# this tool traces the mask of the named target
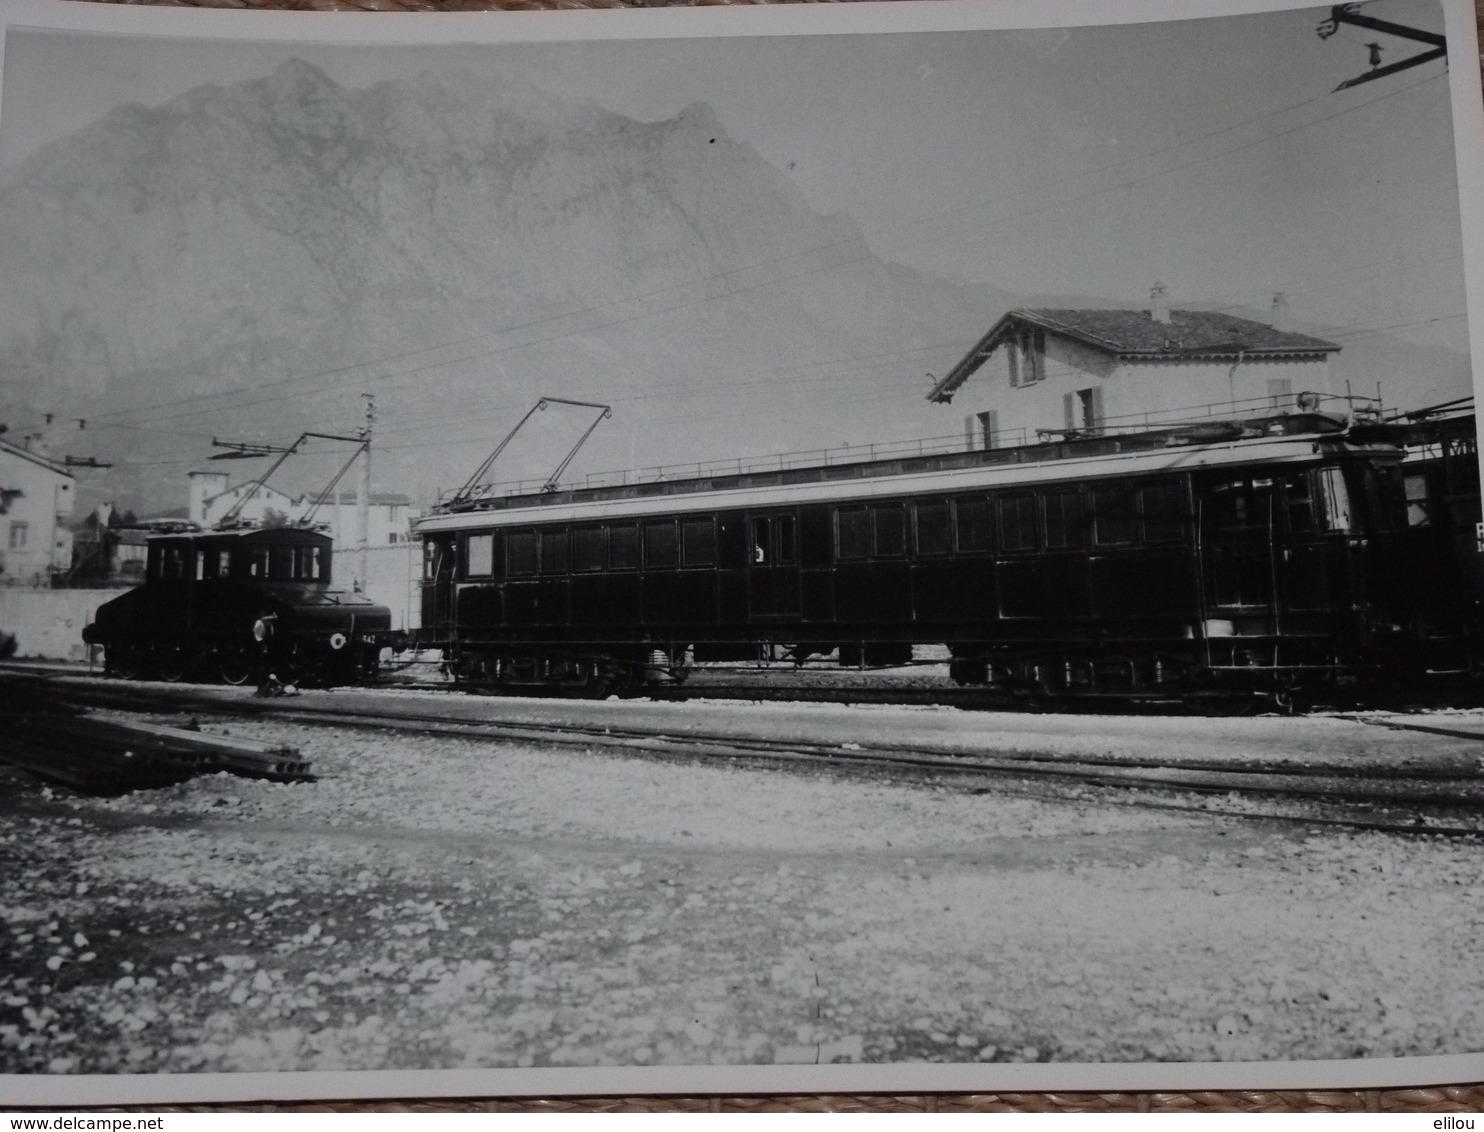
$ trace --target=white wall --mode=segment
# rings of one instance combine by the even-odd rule
[[[1266,410],[1270,379],[1288,380],[1293,392],[1330,392],[1329,364],[1322,360],[1293,361],[1220,359],[1209,361],[1179,360],[1117,363],[1113,358],[1073,341],[1048,334],[1043,380],[1032,385],[1010,386],[1006,348],[998,348],[955,394],[951,409],[963,420],[994,409],[1004,444],[1035,443],[1037,431],[1065,429],[1064,396],[1089,388],[1101,388],[1104,416],[1110,425],[1151,425],[1202,417],[1259,416]]]
[[[0,450],[0,487],[22,492],[10,502],[8,513],[0,517],[0,585],[47,585],[51,567],[66,568],[71,564],[71,532],[58,524],[58,518],[71,515],[73,508],[73,477],[44,466],[16,453]],[[23,544],[12,548],[12,540],[21,541],[23,529]]]
[[[99,606],[128,590],[124,589],[89,590],[78,589],[56,590],[0,587],[0,631],[13,634],[17,639],[17,657],[65,660],[86,660],[87,648],[80,637],[83,627],[91,621]]]

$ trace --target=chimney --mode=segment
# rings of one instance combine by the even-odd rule
[[[1167,294],[1167,289],[1162,282],[1156,281],[1150,293],[1150,316],[1153,321],[1168,325],[1171,321],[1171,316]]]
[[[1272,299],[1270,323],[1273,328],[1280,331],[1287,331],[1291,329],[1288,303],[1284,292],[1275,292]]]

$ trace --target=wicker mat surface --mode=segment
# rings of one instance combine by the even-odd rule
[[[1401,1089],[1201,1092],[908,1094],[705,1096],[628,1096],[420,1099],[248,1105],[199,1105],[151,1106],[150,1111],[373,1112],[620,1112],[1268,1112],[1412,1112],[1447,1113],[1484,1111],[1484,1082],[1443,1087]],[[250,8],[315,11],[480,11],[725,5],[757,0],[663,0],[335,0],[109,0],[179,7]],[[1476,20],[1484,29],[1484,0],[1475,0]],[[809,0],[762,0],[766,2],[813,2]]]

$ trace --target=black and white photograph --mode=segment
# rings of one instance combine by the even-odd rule
[[[1089,1070],[1238,1066],[1262,1083],[1293,1063],[1390,1067],[1441,1059],[1455,1081],[1484,1072],[1484,529],[1475,423],[1480,113],[1473,11],[1466,3],[1396,0],[1313,7],[1093,3],[1035,21],[1035,5],[865,4],[768,11],[530,12],[492,18],[193,11],[5,0],[0,136],[0,1097],[66,1097],[73,1081],[221,1081],[248,1074],[475,1070],[469,1090],[574,1091],[588,1070],[674,1091],[723,1068],[859,1090],[937,1081],[1075,1088]]]

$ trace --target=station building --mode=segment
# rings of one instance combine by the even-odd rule
[[[1073,434],[1094,435],[1109,429],[1158,426],[1212,417],[1237,417],[1321,406],[1332,396],[1329,361],[1340,345],[1286,329],[1286,301],[1275,295],[1272,324],[1212,311],[1170,309],[1163,285],[1155,284],[1149,309],[1020,309],[1006,312],[927,396],[930,401],[949,404],[958,394],[969,448],[1010,446]]]

